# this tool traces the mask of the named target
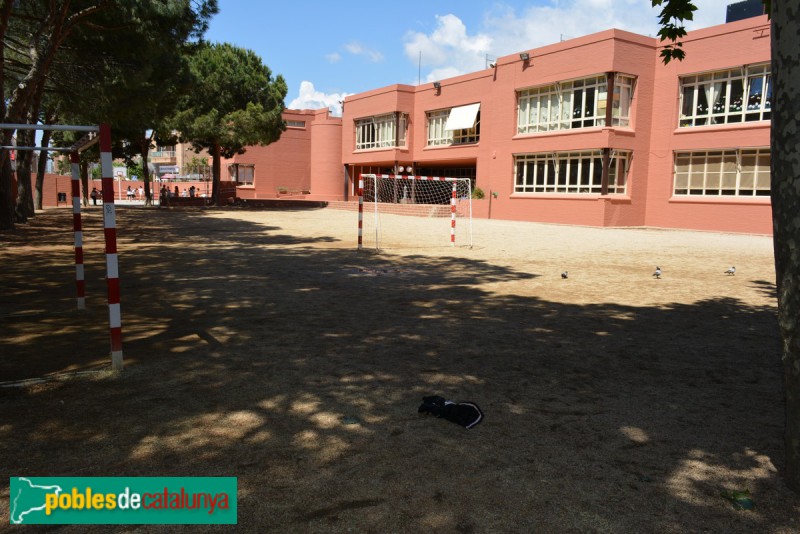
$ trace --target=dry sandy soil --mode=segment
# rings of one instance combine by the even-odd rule
[[[597,229],[499,221],[475,221],[474,248],[449,247],[426,219],[379,254],[355,250],[355,213],[327,209],[270,211],[118,209],[125,371],[110,373],[101,212],[91,207],[84,216],[88,311],[76,312],[70,210],[49,210],[13,233],[0,234],[2,298],[0,308],[0,471],[3,476],[238,476],[239,530],[253,532],[800,532],[800,499],[783,486],[783,408],[771,241],[768,237],[638,229]],[[486,419],[472,430],[416,412],[423,396],[433,394],[480,404]],[[720,493],[748,489],[756,507],[739,511]],[[4,481],[0,487],[0,529],[8,528],[9,493]],[[116,531],[162,531],[161,527],[119,527]],[[656,264],[664,270],[660,281],[651,276]],[[735,277],[722,274],[732,264],[738,268]],[[85,532],[87,527],[66,527],[63,532]],[[400,224],[386,220],[384,234]]]

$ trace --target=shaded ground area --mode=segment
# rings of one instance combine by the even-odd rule
[[[475,249],[419,245],[424,228],[411,227],[382,254],[355,251],[355,214],[326,209],[271,211],[126,209],[118,211],[125,372],[74,373],[109,366],[101,211],[90,209],[85,218],[88,311],[75,312],[71,212],[57,209],[38,215],[30,226],[0,236],[3,296],[0,312],[0,426],[0,462],[6,475],[114,476],[211,475],[239,477],[239,527],[266,532],[800,532],[800,500],[781,483],[783,413],[770,238],[684,232],[577,228],[496,221],[475,221]],[[471,430],[415,413],[423,395],[478,402],[486,420]],[[749,489],[756,509],[737,511],[719,492]],[[0,488],[0,525],[8,523],[8,485]],[[64,373],[59,379],[9,386],[7,382]],[[660,281],[650,276],[657,263],[665,273]],[[736,276],[722,274],[733,263]]]

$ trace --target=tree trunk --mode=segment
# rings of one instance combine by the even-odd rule
[[[16,223],[26,223],[29,217],[34,215],[33,199],[31,189],[31,162],[33,153],[29,150],[17,151],[17,193],[14,214]],[[22,130],[18,132],[18,146],[32,146],[35,135],[34,130]]]
[[[13,182],[10,159],[8,150],[0,150],[0,230],[13,229],[14,225],[13,210],[13,195],[12,186]],[[6,34],[11,13],[15,3],[11,0],[3,0],[0,6],[0,37],[5,42]],[[0,109],[2,116],[6,116],[5,84],[0,82]],[[2,136],[3,144],[7,145],[6,139],[11,139],[13,132],[3,132]],[[5,47],[0,45],[0,59],[5,65]]]
[[[212,205],[219,206],[221,162],[221,149],[219,143],[215,142],[212,148]]]
[[[0,150],[0,230],[14,229],[14,205],[13,182],[13,173],[9,150]]]
[[[37,168],[36,183],[34,193],[34,208],[38,210],[43,210],[43,201],[42,194],[44,178],[46,171],[48,159],[48,152],[44,150],[40,152]],[[45,130],[42,135],[41,146],[48,146],[52,133],[50,130]]]
[[[146,135],[140,139],[140,152],[142,160],[141,160],[144,184],[145,196],[145,206],[153,206],[153,201],[150,184],[150,174],[148,165],[149,151],[151,145],[151,141]]]
[[[88,183],[89,177],[88,166],[88,162],[85,158],[81,158],[79,165],[79,169],[81,186],[81,194],[80,194],[82,206],[84,207],[88,207],[88,192],[89,188]],[[112,194],[113,197],[113,191]]]
[[[795,2],[772,2],[771,24],[772,70],[775,106],[771,123],[771,139],[772,177],[771,196],[773,215],[774,247],[778,301],[778,317],[783,343],[782,363],[784,372],[785,410],[786,423],[785,434],[786,462],[785,479],[787,487],[800,494],[800,333],[797,328],[800,317],[800,158],[797,154],[797,148],[800,144],[800,57],[800,6]]]

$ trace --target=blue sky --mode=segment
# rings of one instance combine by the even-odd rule
[[[651,0],[552,0],[483,2],[440,0],[408,0],[400,2],[366,2],[358,0],[335,3],[310,0],[275,2],[251,0],[219,0],[220,12],[212,19],[206,38],[213,42],[228,42],[255,51],[275,75],[282,74],[288,83],[287,107],[299,109],[331,107],[335,114],[340,113],[339,102],[344,96],[397,83],[418,84],[486,68],[486,57],[493,58],[612,28],[619,28],[654,37],[657,31],[657,10],[651,7]],[[695,0],[699,8],[689,30],[725,23],[726,5],[737,0]]]

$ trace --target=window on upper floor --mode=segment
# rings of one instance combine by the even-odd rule
[[[175,157],[176,153],[176,147],[173,145],[167,145],[163,146],[157,146],[155,150],[150,152],[149,156],[156,157]]]
[[[524,154],[515,156],[515,193],[572,193],[576,194],[589,193],[600,194],[602,190],[603,166],[605,155],[603,150],[586,150],[588,151]],[[626,194],[628,166],[631,152],[625,151],[609,150],[608,165],[608,181],[607,190],[608,194]]]
[[[428,112],[427,117],[428,132],[427,141],[427,146],[445,146],[478,143],[480,136],[480,102],[448,109]]]
[[[517,91],[517,132],[523,134],[588,127],[605,126],[607,119],[607,110],[609,75],[598,75],[592,77],[576,80],[560,82],[545,86]],[[629,126],[635,77],[622,74],[614,74],[613,82],[614,88],[612,96],[611,125],[616,126]]]
[[[676,152],[674,163],[674,194],[696,196],[770,196],[770,171],[771,157],[769,148],[765,148],[683,152]]]
[[[769,63],[684,77],[680,81],[680,90],[681,102],[679,126],[684,127],[737,123],[752,121],[770,120],[772,93],[772,83]]]
[[[406,145],[406,137],[408,116],[404,113],[397,112],[383,115],[370,117],[356,120],[356,150],[397,147],[402,147]]]
[[[306,122],[304,121],[292,120],[287,120],[286,123],[287,127],[294,128],[305,128],[306,124]]]

